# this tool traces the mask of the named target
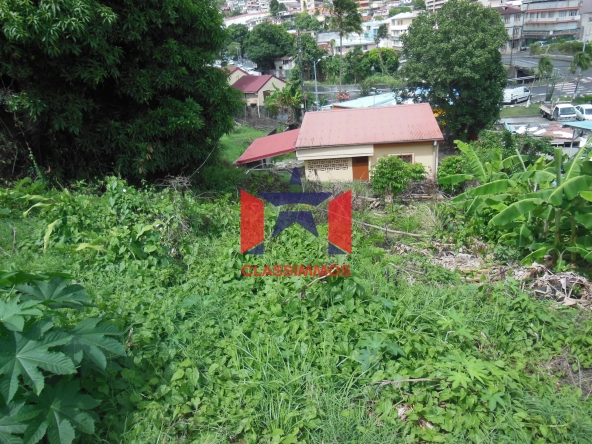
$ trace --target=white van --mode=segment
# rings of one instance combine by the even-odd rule
[[[531,97],[531,93],[529,89],[525,87],[512,87],[504,89],[504,93],[503,102],[505,104],[513,104],[522,101],[527,101]]]

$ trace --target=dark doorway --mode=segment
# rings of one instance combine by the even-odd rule
[[[369,181],[369,175],[368,156],[363,156],[361,157],[352,157],[353,180]]]

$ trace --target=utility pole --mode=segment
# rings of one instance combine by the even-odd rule
[[[298,59],[299,71],[301,86],[301,90],[303,98],[304,104],[304,111],[306,108],[306,102],[304,92],[304,81],[303,77],[302,56],[302,50],[300,34],[300,30],[301,29],[297,28],[297,33],[298,55]]]
[[[315,80],[315,96],[316,104],[315,102],[316,109],[318,112],[319,106],[318,88],[317,81],[317,77],[316,64],[322,59],[318,59],[318,60],[313,61],[314,74]]]
[[[516,33],[516,27],[513,27],[512,33],[511,46],[510,66],[510,70],[512,67],[513,53],[514,41]]]

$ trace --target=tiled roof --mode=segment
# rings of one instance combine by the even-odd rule
[[[254,75],[245,75],[235,82],[232,86],[246,94],[247,93],[256,93],[274,76],[270,75],[252,76]]]
[[[522,12],[520,8],[517,8],[509,6],[501,6],[499,7],[493,8],[498,11],[501,15],[516,14],[521,14]]]
[[[418,104],[390,106],[385,107],[309,112],[305,114],[296,145],[296,149],[321,147],[397,143],[403,142],[444,140],[429,103]]]
[[[296,129],[294,130],[288,131],[256,139],[247,149],[235,162],[237,164],[243,164],[295,151],[295,145],[300,129]]]

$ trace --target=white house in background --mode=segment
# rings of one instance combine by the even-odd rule
[[[348,36],[344,36],[342,40],[343,48],[343,55],[344,55],[353,50],[357,46],[361,46],[362,51],[365,52],[375,48],[376,45],[373,39],[369,39],[362,34],[349,34]],[[331,31],[332,32],[319,32],[317,35],[317,45],[330,51],[331,40],[334,40],[335,55],[340,54],[340,40],[339,33]]]
[[[522,11],[519,8],[510,6],[501,6],[493,8],[500,13],[509,37],[509,41],[501,48],[502,52],[511,52],[512,48],[516,51],[520,49],[523,37],[524,15]]]
[[[383,24],[387,25],[387,30],[390,24],[390,17],[382,20],[376,21],[369,21],[362,24],[362,27],[364,32],[364,36],[366,39],[374,41],[379,28]],[[392,41],[389,37],[380,41],[378,46],[382,48],[392,48]]]
[[[413,21],[422,11],[412,11],[398,14],[390,18],[389,29],[389,36],[392,40],[392,48],[399,51],[403,50],[403,44],[401,38],[408,30],[409,27]]]
[[[587,42],[592,41],[592,0],[583,0],[581,8],[581,40]]]
[[[524,1],[521,8],[524,14],[524,24],[523,35],[528,43],[541,40],[553,38],[566,37],[580,38],[581,34],[581,29],[580,0],[562,0],[560,1],[543,1],[539,2],[531,1]]]
[[[274,75],[280,79],[284,79],[289,78],[291,72],[296,66],[295,62],[294,57],[290,56],[288,57],[284,57],[274,60],[275,71]]]

